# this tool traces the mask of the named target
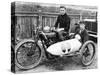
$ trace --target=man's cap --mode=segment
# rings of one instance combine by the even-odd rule
[[[62,8],[66,9],[66,7],[64,6],[60,6],[60,8]]]

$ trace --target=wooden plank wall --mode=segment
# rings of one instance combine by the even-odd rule
[[[38,25],[38,22],[39,18],[38,14],[33,15],[35,14],[31,15],[29,14],[25,15],[24,13],[24,16],[21,16],[21,13],[20,16],[17,15],[16,30],[16,38],[21,39],[27,39],[25,38],[29,39],[27,38],[33,38],[34,37],[33,34],[33,30],[35,30],[37,25]],[[42,29],[44,26],[48,26],[53,27],[55,24],[57,17],[57,15],[53,14],[55,15],[50,15],[44,14],[46,15],[41,15],[42,19],[41,23],[42,22],[41,26],[42,24]],[[70,32],[74,32],[75,25],[74,24],[78,22],[80,19],[80,15],[69,15],[71,19],[70,28]]]
[[[19,39],[30,38],[32,37],[32,31],[37,24],[37,17],[33,17],[25,16],[19,17],[18,15],[17,19],[16,30],[16,37],[21,38]]]
[[[31,31],[35,30],[38,23],[38,16],[17,16],[17,22],[15,26],[16,28],[15,27],[16,31],[15,29],[16,33],[16,38],[21,39],[27,39],[25,38],[29,39],[27,38],[32,38],[33,34],[33,32]],[[44,26],[48,26],[53,27],[56,21],[56,18],[58,17],[44,16],[42,18],[42,29]]]

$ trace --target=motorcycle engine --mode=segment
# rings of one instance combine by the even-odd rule
[[[45,44],[49,46],[54,43],[55,43],[56,39],[56,33],[51,31],[50,32],[50,27],[49,26],[45,26],[43,29],[43,30],[40,35],[39,35],[42,40],[44,40]]]

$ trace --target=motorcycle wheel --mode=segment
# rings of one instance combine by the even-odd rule
[[[41,48],[38,43],[35,43],[34,40],[29,40],[31,39],[28,40],[26,39],[22,41],[16,46],[15,51],[15,64],[21,69],[30,69],[36,67],[38,64],[39,66],[40,61],[41,62],[43,54],[43,52]]]

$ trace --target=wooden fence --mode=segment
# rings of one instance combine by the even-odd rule
[[[48,26],[53,27],[55,24],[57,17],[59,13],[37,13],[33,12],[35,13],[30,12],[32,13],[26,12],[15,12],[14,16],[16,17],[15,30],[15,34],[16,32],[15,37],[19,39],[31,38],[35,37],[33,35],[33,30],[35,30],[37,25],[41,25],[43,29],[44,26]],[[74,32],[75,25],[74,24],[78,22],[80,19],[80,15],[70,14],[69,17],[71,18],[70,29],[71,32]]]

